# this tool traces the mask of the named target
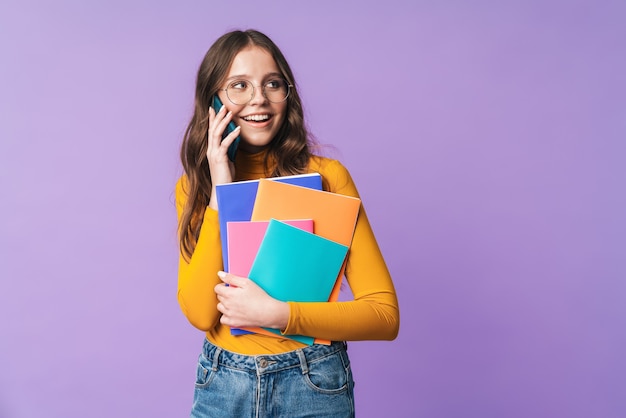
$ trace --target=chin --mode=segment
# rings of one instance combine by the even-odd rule
[[[258,152],[266,148],[272,142],[267,140],[261,141],[255,140],[251,141],[245,140],[247,139],[242,138],[242,142],[240,144],[240,148],[251,153],[253,153]]]
[[[241,136],[242,141],[247,145],[253,147],[265,147],[271,143],[273,138],[265,135],[259,136],[246,137],[245,134]]]

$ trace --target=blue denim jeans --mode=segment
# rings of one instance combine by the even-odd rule
[[[247,356],[226,351],[205,340],[202,353],[199,358],[195,387],[194,400],[191,417],[243,418],[278,417],[292,418],[305,417],[331,417],[335,418],[354,417],[353,379],[345,342],[334,342],[330,345],[315,345],[282,354]]]

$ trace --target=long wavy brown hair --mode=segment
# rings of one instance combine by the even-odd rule
[[[222,36],[210,47],[203,60],[198,71],[196,84],[194,113],[185,132],[181,148],[181,160],[187,179],[185,190],[188,197],[183,209],[179,224],[179,238],[181,252],[187,261],[192,255],[196,245],[203,219],[203,215],[210,198],[212,185],[206,154],[207,146],[208,111],[212,98],[224,82],[235,56],[246,47],[255,46],[262,48],[271,54],[284,77],[292,86],[287,102],[287,116],[283,124],[269,145],[265,160],[266,170],[270,160],[273,165],[270,176],[279,176],[297,174],[305,172],[310,159],[313,142],[305,126],[302,105],[293,74],[283,54],[269,37],[255,30],[229,32]]]

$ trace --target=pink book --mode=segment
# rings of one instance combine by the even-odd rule
[[[236,222],[227,222],[228,250],[228,271],[233,274],[247,278],[270,221],[238,221]],[[299,220],[288,220],[283,222],[311,233],[313,232],[313,220],[309,219],[301,219]],[[255,332],[276,337],[277,336],[260,328],[246,330],[238,328],[231,328],[231,334],[236,335],[243,335]]]

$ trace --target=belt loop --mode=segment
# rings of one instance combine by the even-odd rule
[[[306,358],[303,351],[301,349],[297,349],[296,352],[298,356],[303,374],[307,374],[308,372],[308,367]]]
[[[216,347],[216,349],[213,355],[212,371],[214,371],[214,372],[218,370],[218,365],[219,357],[222,351],[223,350],[219,347]]]

